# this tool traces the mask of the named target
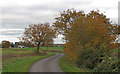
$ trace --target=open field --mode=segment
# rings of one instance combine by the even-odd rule
[[[34,52],[37,50],[36,46],[35,48],[10,48],[2,49],[2,53],[3,55],[6,54],[10,53],[17,54],[29,53]],[[62,50],[65,48],[63,47],[47,47],[49,48],[45,47],[41,47],[42,50],[59,50],[57,51]],[[18,53],[18,51],[19,51],[19,52]]]
[[[32,48],[3,48],[2,51],[2,55],[6,55],[13,54],[13,55],[24,54],[35,53],[37,49],[36,47]],[[45,47],[41,47],[42,50],[59,50],[57,51],[62,50],[63,52],[64,47],[47,47],[49,48]]]
[[[36,53],[36,48],[9,48],[5,49],[2,49],[2,60],[3,58],[2,63],[3,68],[2,71],[5,72],[28,72],[29,69],[33,63],[41,59],[52,56],[53,54],[54,56],[56,52],[50,52],[48,51],[46,54],[38,55]],[[49,51],[55,50],[63,50],[63,47],[49,47],[48,50],[51,50]],[[47,47],[42,47],[43,50],[47,49],[46,48]]]
[[[53,49],[56,50],[63,50],[65,48],[63,47],[41,47],[41,49],[46,50],[44,49],[53,50]],[[7,50],[10,49],[13,50],[21,49],[24,50],[29,50],[38,49],[36,47],[32,48],[33,47],[29,48],[7,48],[3,50]]]

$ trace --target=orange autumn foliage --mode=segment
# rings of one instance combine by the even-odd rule
[[[56,37],[55,32],[52,27],[52,25],[51,27],[49,23],[45,23],[43,24],[32,24],[28,26],[30,27],[26,28],[25,27],[24,37],[22,37],[20,38],[22,42],[30,43],[35,46],[37,47],[37,53],[41,53],[39,52],[43,50],[40,50],[40,46],[44,45],[48,46],[48,44],[53,43],[53,38],[55,38]]]
[[[79,53],[80,55],[80,51],[83,50],[84,50],[88,47],[90,47],[94,49],[95,50],[99,51],[102,46],[105,50],[109,51],[114,48],[118,47],[114,42],[116,38],[117,34],[116,32],[117,28],[116,26],[112,26],[111,22],[110,22],[109,18],[106,17],[103,13],[99,13],[99,11],[91,11],[87,14],[86,14],[82,11],[78,11],[78,12],[75,10],[68,10],[61,13],[60,17],[56,18],[56,22],[54,24],[55,29],[57,33],[63,34],[65,37],[65,39],[67,43],[65,45],[66,49],[65,50],[67,55],[68,53],[68,56],[74,60]]]

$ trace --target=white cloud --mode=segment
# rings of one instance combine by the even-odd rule
[[[54,43],[57,44],[64,44],[65,43],[62,38],[63,38],[63,35],[58,35],[58,37],[54,39]]]

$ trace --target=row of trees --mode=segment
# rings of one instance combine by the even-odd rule
[[[57,33],[60,34],[64,35],[64,40],[66,41],[65,48],[66,46],[65,52],[70,59],[79,67],[83,66],[87,68],[92,69],[99,65],[99,61],[100,63],[102,62],[100,58],[104,56],[110,55],[111,53],[111,49],[116,48],[118,48],[117,40],[115,43],[115,41],[118,37],[118,26],[116,25],[114,26],[110,23],[112,23],[109,18],[107,18],[104,14],[99,12],[99,10],[97,11],[91,11],[87,14],[86,14],[82,11],[77,11],[73,9],[71,10],[68,9],[67,11],[63,11],[60,15],[59,17],[55,18],[56,20],[54,24],[54,27]]]
[[[6,41],[8,40],[3,40],[1,44],[0,43],[0,48],[11,48],[9,47],[14,48],[16,48],[20,46],[29,47],[34,47],[34,44],[32,44],[29,42],[22,42],[24,41],[15,42],[15,44],[12,42]],[[47,47],[52,46],[53,46],[53,40],[49,41],[47,41],[42,44],[41,46]],[[47,39],[46,38],[46,40],[47,40]]]

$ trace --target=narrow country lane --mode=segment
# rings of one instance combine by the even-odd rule
[[[56,55],[50,57],[40,60],[33,64],[29,71],[30,72],[62,72],[62,71],[59,66],[59,59],[65,54],[61,53],[56,53]]]

